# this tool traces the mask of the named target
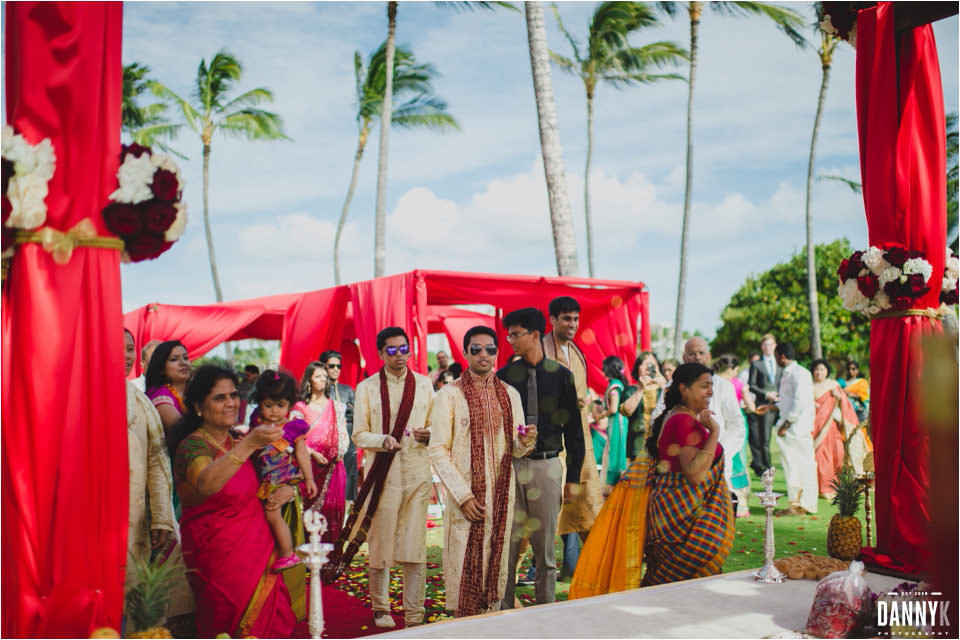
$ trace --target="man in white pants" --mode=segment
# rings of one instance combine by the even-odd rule
[[[818,506],[818,480],[812,433],[814,428],[815,408],[812,375],[808,370],[795,362],[795,348],[789,343],[777,344],[775,355],[778,365],[783,368],[777,405],[780,417],[775,426],[786,482],[790,507],[780,511],[775,515],[803,515],[807,513],[816,513]]]

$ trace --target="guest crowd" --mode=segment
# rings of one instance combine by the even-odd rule
[[[337,351],[324,351],[296,381],[285,371],[246,366],[242,382],[233,371],[209,365],[193,369],[186,347],[177,340],[148,342],[139,351],[144,376],[127,383],[130,460],[130,567],[147,560],[185,564],[167,612],[170,619],[194,613],[197,634],[287,638],[305,613],[306,571],[293,550],[304,541],[303,510],[318,510],[329,524],[323,540],[335,545],[322,579],[335,581],[366,541],[372,622],[379,627],[394,627],[389,596],[389,568],[402,567],[404,625],[424,623],[427,508],[437,475],[444,504],[443,570],[447,609],[460,617],[515,607],[517,582],[534,584],[537,604],[554,602],[558,573],[572,577],[570,598],[718,574],[732,546],[735,517],[748,515],[749,472],[759,475],[772,466],[770,439],[776,436],[790,503],[784,514],[816,513],[818,496],[830,497],[832,479],[845,463],[860,471],[871,446],[865,425],[870,389],[856,362],[847,363],[845,379],[835,380],[825,359],[800,367],[793,346],[766,335],[744,366],[730,353],[713,359],[706,342],[697,336],[686,342],[680,363],[642,351],[630,366],[615,355],[601,361],[607,387],[599,398],[587,384],[588,362],[576,344],[581,306],[571,296],[551,301],[546,318],[538,308],[516,309],[502,318],[507,345],[487,326],[469,328],[461,344],[466,370],[439,351],[436,369],[424,376],[409,369],[410,340],[402,328],[385,327],[375,337],[382,368],[353,388],[339,381],[343,360]],[[126,333],[127,376],[139,355],[132,334]],[[520,560],[529,549],[533,559],[530,574],[517,576]],[[506,345],[513,359],[497,370],[498,355]],[[562,540],[559,564],[554,552],[557,535]],[[128,570],[128,585],[138,578]]]

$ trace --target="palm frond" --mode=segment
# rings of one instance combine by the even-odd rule
[[[413,113],[407,114],[402,113],[395,113],[391,120],[393,126],[410,129],[415,128],[425,128],[439,131],[450,130],[459,130],[459,124],[450,114],[442,113]]]
[[[591,58],[603,57],[603,49],[619,49],[629,46],[628,37],[630,33],[641,29],[659,26],[659,21],[654,13],[645,2],[604,2],[599,5],[593,15],[589,30],[589,41],[588,45]]]
[[[202,119],[201,115],[189,101],[181,97],[175,92],[161,83],[155,81],[150,84],[150,91],[156,96],[163,99],[168,100],[178,107],[188,127],[199,135],[202,133]]]
[[[565,27],[563,23],[557,6],[555,2],[551,2],[551,8],[558,26],[570,45],[573,51],[574,57],[578,64],[582,64],[583,61],[580,52],[579,48],[575,40]],[[552,51],[550,55],[554,55]]]
[[[579,65],[573,61],[551,50],[548,52],[552,61],[563,71],[576,75],[580,75],[581,69]]]
[[[862,187],[861,183],[851,179],[836,175],[821,175],[817,177],[817,181],[834,181],[842,183],[848,186],[854,193],[861,194],[862,192]]]
[[[734,16],[758,15],[766,17],[773,21],[780,30],[797,46],[803,48],[809,45],[801,31],[804,27],[804,18],[793,9],[762,2],[736,1],[734,2],[710,2],[706,3],[714,12]]]
[[[675,67],[688,59],[688,52],[674,42],[662,41],[652,43],[639,47],[632,47],[618,51],[612,57],[607,67],[625,72],[643,71],[651,67],[661,68],[666,67]]]
[[[225,116],[215,126],[229,136],[251,140],[275,140],[279,139],[290,140],[283,132],[281,117],[277,114],[257,109],[245,109]]]
[[[665,14],[671,18],[675,18],[678,13],[678,2],[664,1],[662,2],[655,2],[654,4],[658,11]]]
[[[246,92],[229,101],[221,107],[220,111],[228,112],[238,108],[250,108],[264,103],[273,102],[274,98],[272,91],[268,89],[260,87]]]
[[[487,10],[493,11],[501,8],[511,10],[520,13],[520,9],[512,2],[502,1],[444,1],[436,2],[435,4],[444,8],[448,8],[460,12],[468,11]]]

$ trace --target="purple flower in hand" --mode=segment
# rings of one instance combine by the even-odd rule
[[[525,425],[522,424],[518,424],[517,431],[518,433],[521,437],[526,436],[528,429]]]

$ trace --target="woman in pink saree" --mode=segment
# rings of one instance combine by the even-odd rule
[[[310,425],[304,441],[311,456],[314,478],[319,491],[314,501],[304,496],[304,509],[313,508],[321,513],[327,521],[327,530],[321,541],[333,543],[338,539],[344,519],[345,509],[346,476],[343,458],[349,446],[349,436],[346,428],[345,407],[329,397],[328,380],[326,368],[321,362],[313,361],[306,367],[301,383],[301,401],[295,404],[290,415],[291,419],[301,417]]]
[[[189,570],[188,577],[197,601],[196,625],[199,637],[212,637],[223,632],[235,637],[290,637],[296,622],[289,593],[282,577],[269,570],[275,559],[275,542],[256,493],[260,483],[249,456],[281,436],[281,427],[263,425],[253,429],[242,440],[234,440],[229,431],[236,419],[239,402],[236,377],[232,372],[213,366],[205,366],[198,369],[185,394],[186,412],[172,434],[176,451],[173,470],[175,483],[184,509],[181,524],[183,556]]]

